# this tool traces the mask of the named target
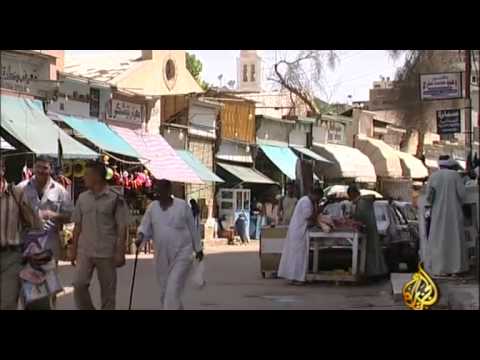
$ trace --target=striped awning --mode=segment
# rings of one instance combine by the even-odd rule
[[[166,179],[175,182],[198,184],[204,183],[191,167],[184,162],[176,152],[166,141],[161,135],[154,135],[142,133],[142,132],[116,126],[110,126],[113,130],[140,154],[142,158],[147,159],[144,164],[156,179]]]
[[[368,157],[371,162],[374,166],[376,175],[381,177],[400,178],[403,176],[402,166],[398,155],[398,151],[393,148],[381,140],[362,136],[358,136],[355,143],[355,147]]]
[[[423,164],[421,160],[410,154],[401,151],[397,151],[397,155],[399,156],[401,162],[403,174],[404,177],[409,177],[413,179],[419,179],[427,177],[429,176],[428,170]]]

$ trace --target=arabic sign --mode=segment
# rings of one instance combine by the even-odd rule
[[[437,134],[441,135],[448,134],[461,133],[461,114],[459,109],[451,109],[449,110],[441,110],[437,111]]]
[[[26,93],[30,93],[36,96],[45,96],[46,92],[49,88],[42,89],[38,88],[43,85],[40,80],[50,80],[49,63],[40,60],[38,61],[27,61],[18,56],[11,56],[2,52],[1,60],[0,62],[1,66],[0,71],[1,87],[5,89]]]
[[[462,73],[457,72],[455,73],[424,74],[420,75],[420,92],[422,100],[434,100],[457,99],[462,97]]]
[[[417,272],[413,274],[412,279],[403,286],[403,297],[405,305],[414,310],[426,310],[438,302],[439,296],[439,292],[437,286],[431,278],[425,271],[420,262]]]
[[[144,115],[143,106],[141,105],[115,99],[113,99],[112,102],[110,116],[111,120],[121,121],[130,123],[139,124],[143,123],[144,119]]]

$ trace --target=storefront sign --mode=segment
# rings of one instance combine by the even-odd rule
[[[113,99],[111,108],[110,119],[113,120],[131,123],[136,124],[140,124],[144,122],[144,113],[142,105],[132,103],[119,100]]]
[[[455,73],[424,74],[420,75],[420,88],[421,100],[434,100],[457,99],[462,97],[462,73],[457,72]]]
[[[50,80],[49,63],[41,60],[25,60],[20,56],[9,55],[2,52],[1,58],[0,79],[2,88],[24,93],[29,93],[33,96],[45,96],[48,89],[50,88],[42,89],[38,88],[43,84],[40,80]]]
[[[459,109],[451,109],[449,110],[441,110],[437,111],[437,134],[441,135],[448,134],[461,133],[461,114]]]

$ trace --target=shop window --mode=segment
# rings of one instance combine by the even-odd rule
[[[100,91],[99,89],[91,88],[90,91],[90,116],[93,117],[99,117],[100,109]]]
[[[243,194],[242,192],[238,192],[236,198],[236,211],[238,211],[242,210],[243,202]]]
[[[343,124],[335,122],[330,122],[328,132],[328,139],[330,142],[339,143],[343,143],[344,141],[344,134],[345,128]]]
[[[222,202],[221,205],[221,209],[226,210],[231,210],[233,208],[233,204],[230,202]]]
[[[231,191],[222,191],[222,195],[221,195],[223,199],[233,199],[233,192]]]

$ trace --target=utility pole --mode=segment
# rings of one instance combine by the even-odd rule
[[[468,160],[472,153],[472,128],[471,109],[472,111],[471,102],[470,90],[471,78],[471,50],[465,50],[465,99],[466,103],[465,110],[465,144],[466,158],[464,159]],[[467,161],[467,171],[470,171],[471,164]]]

